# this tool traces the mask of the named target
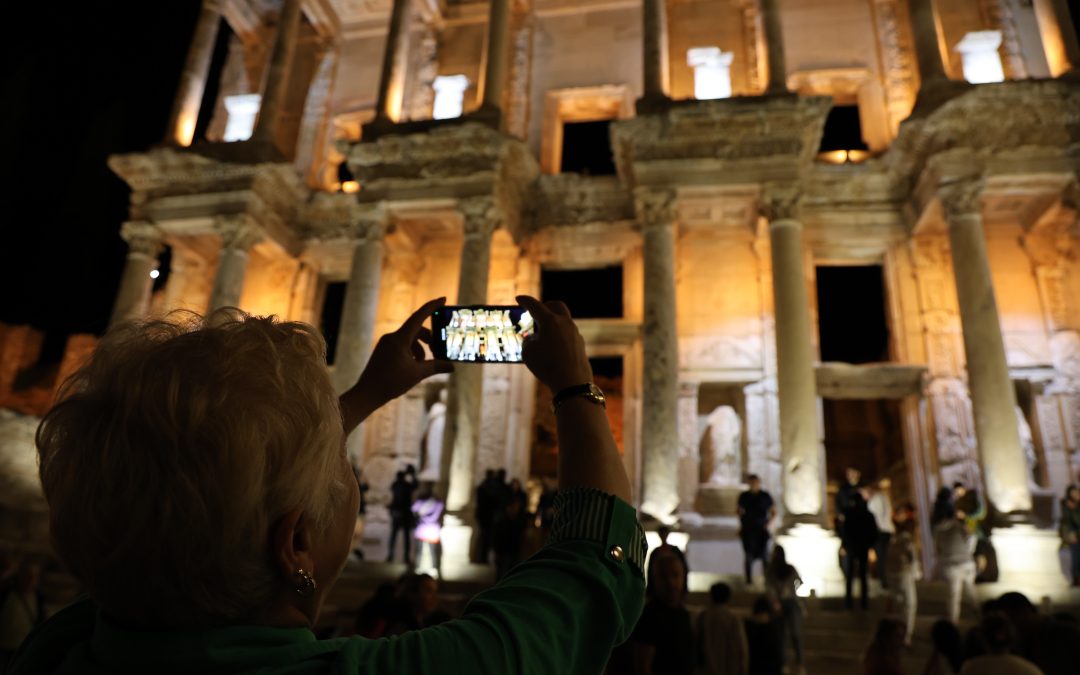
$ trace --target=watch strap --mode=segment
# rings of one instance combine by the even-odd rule
[[[582,396],[594,403],[605,406],[602,393],[598,396],[594,393],[594,389],[599,390],[594,383],[586,383],[584,384],[571,386],[563,389],[556,393],[552,400],[551,407],[553,412],[557,411],[558,407],[568,399],[578,396]]]

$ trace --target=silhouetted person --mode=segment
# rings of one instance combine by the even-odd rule
[[[773,549],[765,574],[767,590],[779,604],[785,630],[785,647],[782,661],[787,664],[787,645],[790,644],[794,651],[796,670],[802,669],[803,661],[802,627],[804,615],[803,608],[796,592],[803,582],[796,569],[786,561],[786,553],[782,546],[777,545]]]
[[[413,494],[416,489],[415,469],[410,464],[405,471],[398,471],[391,486],[391,499],[389,508],[391,519],[391,531],[388,543],[387,563],[394,559],[396,541],[398,534],[402,533],[403,549],[403,559],[406,564],[411,564],[411,558],[413,517],[412,510]]]
[[[510,499],[503,508],[502,515],[495,521],[493,536],[496,572],[496,579],[500,581],[515,566],[520,562],[523,542],[525,531],[528,524],[528,514],[523,508],[523,501],[516,499]]]
[[[478,542],[475,562],[487,564],[493,545],[493,528],[500,509],[500,501],[502,491],[494,470],[488,468],[483,479],[476,489],[475,508],[475,514],[478,530]]]
[[[860,585],[860,604],[863,609],[868,608],[868,566],[869,552],[877,540],[878,530],[873,516],[866,507],[866,503],[861,494],[856,492],[852,497],[844,523],[842,541],[842,555],[844,559],[845,585],[845,604],[848,609],[853,609],[853,584],[857,575]]]
[[[1042,671],[1032,663],[1010,652],[1016,641],[1015,629],[1004,615],[998,612],[992,612],[984,616],[979,627],[980,638],[987,649],[987,654],[967,659],[960,670],[961,675],[1043,675]]]
[[[648,601],[630,639],[633,647],[633,661],[637,666],[639,675],[691,675],[693,671],[694,638],[690,615],[684,605],[686,592],[686,570],[680,558],[669,551],[663,551],[656,557],[648,583]]]
[[[650,553],[647,564],[646,578],[651,579],[653,575],[655,565],[665,554],[669,553],[679,558],[685,571],[689,572],[688,562],[683,551],[668,541],[671,533],[671,528],[665,525],[659,525],[657,532],[660,542],[659,546]],[[648,584],[647,584],[646,594],[651,593]]]
[[[934,502],[931,514],[931,525],[935,526],[941,522],[955,518],[956,510],[953,498],[953,490],[947,487],[941,487],[938,492]]]
[[[783,619],[777,615],[773,600],[763,594],[754,603],[751,614],[744,622],[749,654],[749,675],[781,675],[783,668],[783,652],[784,634]]]
[[[884,618],[879,621],[874,638],[864,657],[862,675],[904,675],[902,660],[905,627],[902,622],[889,618]]]
[[[394,616],[387,628],[385,635],[389,636],[398,635],[409,631],[418,630],[446,621],[449,617],[445,612],[439,612],[438,582],[428,574],[407,574],[398,584],[395,597]]]
[[[843,531],[848,513],[852,507],[854,498],[859,492],[862,487],[861,473],[856,467],[848,467],[845,471],[845,479],[838,489],[835,498],[835,511],[836,529],[838,536],[843,537]]]
[[[1080,627],[1073,622],[1063,622],[1047,616],[1040,615],[1032,603],[1022,593],[1010,592],[1002,595],[994,603],[995,608],[1005,615],[1016,630],[1017,638],[1016,653],[1033,663],[1047,675],[1074,675],[1080,672]]]
[[[923,671],[923,675],[953,675],[960,672],[965,657],[963,639],[959,630],[955,624],[943,618],[932,625],[930,633],[933,650]]]
[[[1080,486],[1070,485],[1062,502],[1062,515],[1059,529],[1063,545],[1068,549],[1071,561],[1071,582],[1074,587],[1080,586]]]
[[[698,618],[697,629],[697,648],[699,672],[703,675],[747,675],[749,666],[749,656],[745,631],[742,621],[729,610],[727,604],[731,595],[731,588],[725,583],[715,583],[710,588],[711,605],[701,612]]]
[[[761,478],[755,474],[750,474],[747,479],[749,489],[738,495],[737,510],[740,520],[740,537],[744,553],[744,574],[747,585],[752,584],[752,568],[754,560],[761,560],[763,569],[766,565],[766,553],[770,534],[768,528],[776,513],[774,500],[768,492],[761,489]]]

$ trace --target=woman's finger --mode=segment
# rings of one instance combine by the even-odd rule
[[[429,301],[416,310],[402,325],[399,329],[398,332],[406,336],[411,341],[417,336],[424,323],[433,313],[438,308],[445,305],[446,297],[441,297]]]
[[[545,305],[551,310],[552,314],[555,314],[570,318],[571,314],[569,308],[561,301],[555,300],[546,302]]]

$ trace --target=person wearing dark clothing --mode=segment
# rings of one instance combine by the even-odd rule
[[[487,564],[493,547],[493,535],[495,522],[500,510],[500,502],[502,489],[494,470],[488,469],[485,473],[485,477],[476,489],[475,508],[475,514],[478,530],[478,542],[474,562]]]
[[[953,498],[953,491],[947,487],[942,487],[938,492],[933,505],[931,515],[931,525],[934,526],[942,522],[950,520],[955,517],[956,509]]]
[[[749,675],[781,675],[783,670],[784,632],[783,619],[778,614],[771,599],[764,595],[756,600],[750,616],[744,621],[749,657]]]
[[[403,559],[406,564],[411,564],[411,547],[413,515],[412,510],[413,494],[417,488],[414,466],[410,465],[405,470],[397,472],[395,480],[391,486],[391,499],[390,503],[391,529],[388,546],[387,562],[393,561],[394,557],[396,540],[400,532],[403,536]]]
[[[646,590],[647,596],[651,596],[651,592],[656,587],[652,582],[656,569],[657,562],[663,559],[665,555],[670,554],[679,558],[687,575],[683,583],[687,588],[689,569],[685,554],[682,550],[667,541],[672,531],[668,526],[660,525],[657,531],[660,541],[660,545],[649,553],[646,570],[647,585]]]
[[[835,498],[835,512],[836,532],[842,539],[845,521],[848,513],[852,507],[854,499],[859,493],[863,486],[861,479],[861,472],[853,467],[848,467],[845,472],[845,480],[838,489]]]
[[[961,633],[955,624],[944,618],[934,623],[930,632],[933,650],[923,671],[923,675],[952,675],[959,673],[965,658],[965,650]]]
[[[867,508],[866,502],[860,493],[856,493],[852,498],[850,507],[846,515],[841,539],[845,578],[845,604],[848,609],[853,609],[853,582],[857,574],[860,582],[860,604],[863,609],[868,608],[868,568],[869,552],[878,539],[878,529],[874,517]]]
[[[761,560],[763,571],[767,564],[766,555],[768,542],[770,537],[768,526],[776,514],[774,500],[768,492],[761,489],[761,479],[752,473],[748,478],[749,489],[738,496],[737,510],[740,520],[740,537],[744,552],[744,571],[746,583],[752,584],[752,568],[754,560]]]
[[[690,614],[684,604],[686,592],[686,571],[680,558],[667,551],[652,554],[656,560],[649,583],[649,599],[630,639],[633,649],[633,660],[642,675],[692,675],[694,667],[694,637]]]
[[[1080,587],[1080,485],[1070,485],[1067,490],[1065,498],[1062,502],[1062,514],[1059,528],[1063,546],[1069,550],[1071,561],[1071,582],[1073,587]]]
[[[994,603],[995,609],[1003,613],[1015,628],[1017,633],[1016,654],[1035,664],[1046,675],[1077,675],[1080,670],[1080,627],[1073,623],[1060,621],[1048,616],[1041,615],[1027,597],[1017,591],[1001,595]]]
[[[496,575],[496,580],[500,580],[516,565],[520,562],[525,531],[528,524],[528,515],[522,506],[522,501],[512,498],[503,508],[501,516],[496,520],[493,530],[493,544],[495,557]]]

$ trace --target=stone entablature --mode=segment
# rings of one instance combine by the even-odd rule
[[[633,198],[623,183],[615,176],[586,177],[575,174],[541,175],[532,186],[526,208],[525,222],[528,232],[538,232],[547,227],[560,227],[601,223],[618,223],[631,222],[635,219]]]

